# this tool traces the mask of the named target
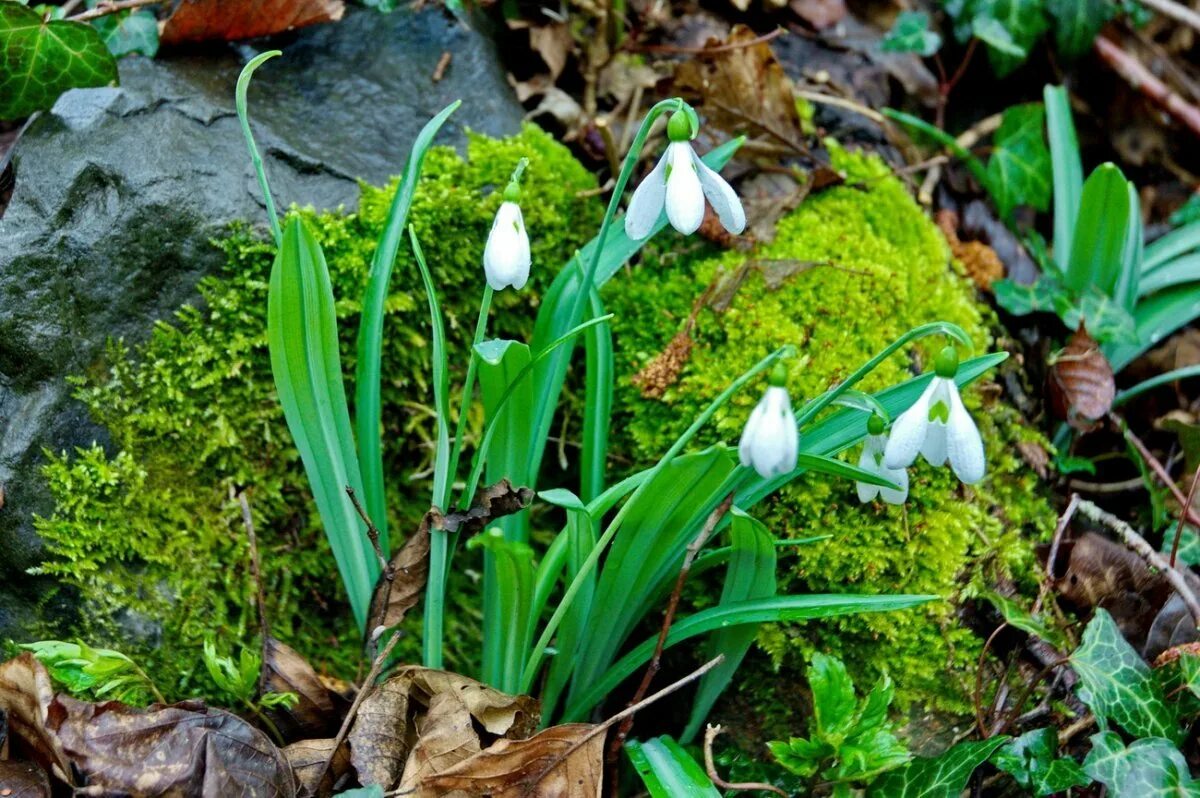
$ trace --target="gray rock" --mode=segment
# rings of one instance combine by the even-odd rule
[[[67,450],[106,439],[71,395],[66,379],[96,363],[108,337],[142,340],[155,322],[194,298],[196,281],[220,267],[221,254],[208,242],[236,218],[263,223],[262,205],[233,107],[233,87],[249,50],[229,46],[216,53],[121,61],[121,88],[74,90],[63,95],[52,111],[36,119],[10,152],[16,187],[0,221],[0,483],[5,495],[0,517],[0,637],[14,636],[46,610],[39,607],[48,585],[24,573],[40,561],[42,551],[31,517],[50,509],[41,473],[42,449]],[[402,170],[413,137],[432,115],[456,98],[465,100],[439,140],[461,142],[464,126],[497,136],[517,131],[522,111],[506,82],[492,42],[432,8],[418,13],[352,11],[339,23],[306,29],[275,43],[285,54],[259,68],[249,93],[251,116],[278,205],[355,206],[358,178],[380,183]],[[453,55],[442,81],[434,84],[431,73],[445,50]]]

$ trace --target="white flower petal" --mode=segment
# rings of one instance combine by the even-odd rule
[[[760,424],[767,411],[765,401],[760,400],[752,412],[745,426],[739,444],[739,459],[743,467],[749,467],[753,465],[753,447]]]
[[[762,478],[770,478],[791,472],[796,465],[799,437],[798,429],[786,389],[772,386],[768,389],[750,416],[739,444],[739,457],[743,466],[752,467]]]
[[[689,144],[685,142],[673,142],[668,147],[665,158],[669,159],[670,171],[666,179],[665,207],[670,224],[679,232],[689,236],[699,228],[704,216],[704,194],[694,164],[694,154]]]
[[[937,467],[945,464],[947,456],[946,426],[938,421],[931,421],[926,432],[926,437],[921,447],[921,456],[931,465]]]
[[[929,425],[928,413],[936,385],[936,377],[911,407],[897,418],[893,426],[885,451],[884,465],[890,468],[906,468],[914,462],[924,442]]]
[[[958,478],[965,484],[974,484],[982,479],[987,469],[983,444],[978,428],[963,404],[956,386],[950,390],[950,414],[947,426],[947,449],[951,467]]]
[[[884,468],[880,475],[896,484],[900,490],[879,487],[879,492],[882,499],[889,504],[898,505],[905,503],[908,493],[909,483],[908,472],[905,468],[893,469]]]
[[[650,235],[663,210],[666,193],[666,170],[670,148],[660,159],[656,166],[635,190],[629,204],[625,218],[625,231],[631,240],[641,240]]]
[[[692,156],[704,195],[712,205],[723,227],[729,232],[736,235],[744,232],[746,221],[745,212],[738,196],[729,184],[715,171],[709,168],[693,151]]]
[[[879,466],[871,439],[876,436],[870,436],[860,456],[858,465],[861,469],[873,473],[878,473]],[[874,500],[880,493],[880,487],[872,484],[856,481],[856,492],[861,503],[868,503]]]
[[[485,246],[483,264],[488,283],[496,292],[510,286],[520,289],[528,279],[530,264],[530,248],[520,208],[516,203],[503,202],[497,212]]]

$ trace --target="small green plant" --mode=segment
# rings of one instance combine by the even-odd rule
[[[209,638],[203,645],[202,651],[204,667],[216,688],[214,695],[223,705],[243,708],[263,723],[279,741],[283,737],[266,712],[278,708],[291,709],[298,704],[299,698],[295,693],[266,691],[262,689],[262,674],[263,660],[258,651],[246,646],[242,647],[236,658],[231,654],[218,653],[215,640]]]
[[[47,669],[53,679],[63,685],[74,695],[99,700],[115,700],[135,705],[145,705],[150,698],[163,704],[166,700],[148,676],[132,659],[118,651],[93,647],[81,642],[66,642],[54,640],[45,640],[21,645],[20,648],[30,651]]]

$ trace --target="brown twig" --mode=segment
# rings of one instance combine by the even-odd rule
[[[1172,0],[1140,0],[1141,4],[1166,16],[1183,23],[1200,32],[1200,15],[1195,11]]]
[[[1161,571],[1187,606],[1197,624],[1200,625],[1200,604],[1180,571],[1172,566],[1127,523],[1086,500],[1080,500],[1078,511],[1095,522],[1100,523],[1119,535],[1126,546],[1141,556],[1153,567]]]
[[[357,694],[342,723],[328,757],[313,784],[318,785],[324,780],[327,773],[338,750],[345,740],[351,725],[361,705],[367,696],[373,691],[375,681],[395,646],[403,633],[396,631],[373,661],[367,676]]]
[[[347,484],[345,491],[356,511],[366,526],[368,537],[376,554],[382,570],[388,581],[394,581],[394,570],[383,552],[381,547],[379,530],[373,523],[359,501],[353,488]]]
[[[255,587],[261,637],[262,659],[264,666],[260,669],[259,692],[265,694],[268,668],[265,666],[268,660],[270,633],[262,575],[261,562],[258,549],[256,533],[246,492],[243,490],[236,492],[240,505],[243,524],[247,534],[252,576]]]
[[[161,4],[165,0],[118,0],[114,2],[101,2],[94,8],[68,18],[71,22],[83,22],[127,10],[153,5]]]
[[[641,702],[661,666],[661,656],[681,598],[683,587],[695,559],[714,534],[719,523],[732,505],[735,494],[731,491],[706,519],[701,530],[687,547],[681,568],[669,599],[653,654],[640,683],[627,708]],[[634,713],[630,712],[624,720],[610,743],[606,760],[610,770],[614,770],[621,749],[633,725]],[[615,786],[615,778],[609,782]]]
[[[1186,501],[1181,510],[1178,523],[1171,548],[1169,563],[1173,569],[1176,565],[1176,558],[1182,535],[1188,515],[1187,510],[1193,507],[1193,500],[1195,496],[1198,484],[1200,484],[1200,467],[1198,467],[1193,477],[1186,499]]]
[[[723,730],[722,726],[709,724],[706,729],[703,748],[706,773],[715,786],[721,790],[744,791],[765,791],[774,793],[788,798],[788,793],[776,786],[768,783],[732,783],[723,779],[716,770],[712,749],[714,740]]]
[[[564,761],[598,735],[603,733],[614,725],[631,717],[641,710],[698,679],[724,661],[724,654],[719,654],[691,673],[611,717],[594,727],[562,753],[556,756],[547,767],[525,786],[524,794],[528,795],[559,763]]]
[[[450,50],[443,51],[436,64],[432,76],[432,82],[437,83],[443,79],[452,59],[452,54]]]
[[[768,42],[789,32],[781,26],[772,31],[749,40],[736,42],[710,47],[688,47],[668,45],[641,45],[630,42],[621,48],[631,52],[671,55],[692,55],[703,56],[723,53],[754,46],[763,43]]]
[[[1104,36],[1098,36],[1095,40],[1093,47],[1098,56],[1131,86],[1187,127],[1196,135],[1200,135],[1200,109],[1188,102],[1164,83],[1135,57],[1124,50],[1119,44]]]
[[[1076,512],[1081,501],[1078,494],[1072,493],[1067,506],[1058,521],[1047,556],[1045,575],[1039,588],[1039,593],[1031,611],[1035,614],[1041,609],[1045,597],[1054,581],[1054,572],[1058,553],[1062,537]]]
[[[1115,416],[1110,414],[1110,421],[1120,430],[1127,441],[1131,443],[1157,477],[1172,494],[1175,499],[1180,505],[1188,520],[1192,525],[1200,527],[1200,517],[1191,506],[1170,475],[1166,468],[1153,454],[1140,438],[1132,432],[1122,420]]]
[[[1032,679],[1027,683],[1024,689],[1015,702],[1008,716],[987,735],[990,738],[1002,734],[1010,728],[1019,715],[1022,708],[1030,696],[1044,678],[1062,666],[1070,662],[1070,657],[1064,657],[1059,660],[1049,663]]]
[[[999,128],[1003,115],[998,113],[984,118],[970,127],[956,138],[956,143],[964,149],[970,150],[982,139],[994,133]],[[932,205],[933,191],[941,177],[941,166],[934,166],[927,174],[918,191],[918,200],[922,205]]]

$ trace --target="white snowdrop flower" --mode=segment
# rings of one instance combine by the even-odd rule
[[[908,476],[906,468],[888,468],[884,462],[884,454],[888,438],[885,432],[883,419],[873,414],[868,421],[868,433],[858,464],[859,468],[883,478],[897,485],[899,489],[887,488],[858,481],[856,483],[857,494],[861,503],[868,503],[879,497],[889,504],[899,505],[904,503],[908,494]]]
[[[689,235],[699,229],[704,217],[705,198],[712,205],[722,225],[732,234],[739,234],[744,230],[746,221],[743,207],[735,192],[719,174],[704,164],[694,151],[690,143],[692,136],[691,123],[683,112],[675,112],[668,122],[668,136],[670,143],[657,165],[635,190],[625,217],[626,234],[633,240],[642,240],[651,234],[664,207],[670,224],[682,234]]]
[[[741,464],[746,467],[753,467],[762,478],[768,479],[791,472],[796,468],[799,438],[798,428],[785,385],[786,373],[781,366],[777,366],[770,379],[770,384],[761,400],[752,412],[741,437],[739,445],[739,453]]]
[[[914,405],[896,420],[885,450],[884,465],[889,468],[902,468],[911,465],[919,452],[931,465],[941,466],[948,460],[955,475],[966,484],[976,483],[983,478],[986,468],[983,444],[979,431],[963,404],[954,378],[958,365],[956,350],[950,345],[940,353],[935,362],[936,375]]]
[[[519,191],[515,182],[511,182],[505,190],[503,202],[497,212],[485,246],[483,262],[487,282],[493,290],[498,291],[510,286],[519,291],[528,281],[531,262],[530,246],[520,207],[517,202]]]

